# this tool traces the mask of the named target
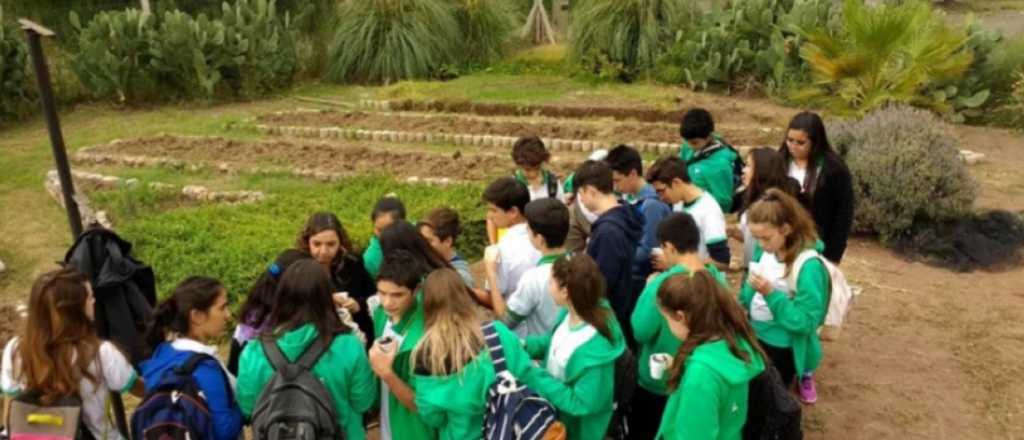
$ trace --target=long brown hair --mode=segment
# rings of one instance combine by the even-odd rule
[[[808,195],[808,199],[812,201],[819,178],[817,164],[818,160],[837,161],[838,157],[830,144],[822,118],[818,114],[808,111],[804,111],[792,117],[780,147],[780,152],[787,165],[793,158],[786,141],[790,130],[804,131],[808,136],[811,146],[810,154],[806,177],[802,189]]]
[[[776,188],[771,188],[748,209],[748,224],[768,224],[780,228],[788,224],[792,232],[785,239],[784,247],[780,255],[785,263],[787,274],[801,251],[814,246],[818,238],[816,226],[810,214],[795,198]]]
[[[743,194],[743,211],[748,208],[770,188],[778,188],[795,197],[799,194],[799,184],[796,180],[789,177],[786,160],[779,152],[767,147],[753,149],[749,154],[748,159],[753,167],[753,175],[749,186]]]
[[[744,340],[749,343],[753,352],[763,359],[767,358],[757,341],[754,331],[746,317],[742,308],[729,291],[720,284],[710,272],[702,270],[688,274],[677,274],[665,280],[657,292],[658,306],[669,315],[674,315],[678,312],[684,313],[689,334],[674,357],[668,382],[671,391],[677,388],[685,371],[685,362],[695,349],[702,344],[720,339],[725,340],[732,354],[747,363],[753,362],[750,354],[739,347],[739,341]]]
[[[423,285],[424,335],[414,349],[412,358],[416,360],[415,364],[425,369],[432,375],[451,375],[459,372],[476,357],[485,345],[481,328],[482,318],[476,306],[466,293],[465,283],[455,270],[445,268],[437,270],[428,275]]]
[[[98,356],[100,341],[96,334],[94,325],[85,312],[85,306],[88,299],[87,277],[72,267],[67,267],[46,273],[37,278],[31,290],[27,318],[20,334],[16,356],[19,367],[15,376],[23,381],[27,390],[41,393],[42,402],[47,403],[78,393],[80,380],[84,378],[97,385],[99,379],[88,370]]]
[[[288,332],[299,328],[307,324],[312,324],[316,329],[319,337],[325,342],[334,334],[352,330],[344,324],[338,316],[332,298],[332,288],[328,273],[319,263],[311,259],[303,259],[294,263],[284,272],[278,285],[276,294],[277,300],[272,309],[268,319],[278,332]]]
[[[611,341],[612,335],[608,322],[612,317],[610,311],[602,305],[601,301],[605,299],[606,291],[605,280],[594,260],[588,254],[574,254],[561,257],[555,261],[552,267],[552,276],[560,286],[566,288],[572,308],[582,320],[595,328],[602,336]]]
[[[352,246],[351,241],[344,227],[338,218],[333,213],[325,212],[316,212],[308,220],[298,238],[295,247],[311,255],[309,241],[311,237],[319,233],[330,230],[335,231],[338,237],[340,248],[331,263],[332,270],[340,266],[343,260],[348,253],[358,253]]]

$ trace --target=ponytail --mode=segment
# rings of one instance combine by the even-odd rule
[[[566,288],[572,308],[581,319],[593,327],[607,340],[612,341],[613,337],[608,323],[612,316],[610,312],[602,303],[606,296],[605,280],[594,260],[588,254],[568,254],[556,260],[552,267],[552,276],[560,286]]]
[[[657,292],[658,306],[672,317],[678,312],[684,313],[689,334],[675,355],[669,374],[668,384],[670,391],[678,388],[685,371],[685,362],[697,347],[703,344],[717,340],[725,340],[732,354],[746,363],[752,362],[751,354],[739,347],[739,340],[745,340],[750,346],[752,351],[763,359],[767,358],[758,343],[752,327],[746,318],[745,313],[726,288],[707,270],[700,270],[691,274],[678,274],[666,279]]]
[[[220,281],[209,277],[193,276],[181,282],[175,289],[173,294],[159,304],[153,314],[152,322],[145,334],[145,341],[150,349],[154,351],[159,344],[179,335],[188,335],[190,331],[190,317],[193,310],[205,311],[212,307],[224,288]]]
[[[784,246],[779,256],[785,264],[787,275],[800,252],[805,249],[813,247],[818,238],[817,228],[811,214],[793,197],[778,188],[770,188],[749,208],[748,215],[748,224],[767,224],[779,228],[788,224],[792,232],[786,236]]]

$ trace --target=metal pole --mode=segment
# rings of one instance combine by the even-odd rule
[[[50,76],[41,44],[41,36],[49,37],[55,35],[51,30],[25,19],[18,20],[27,34],[30,55],[32,59],[39,87],[41,107],[46,119],[54,157],[61,185],[65,207],[72,235],[72,241],[76,240],[82,233],[82,223],[78,206],[75,200],[73,183],[57,112],[51,84]]]

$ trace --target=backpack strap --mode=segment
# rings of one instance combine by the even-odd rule
[[[819,326],[823,324],[827,314],[832,295],[832,274],[830,270],[830,263],[814,249],[806,249],[799,254],[794,262],[793,266],[787,278],[787,283],[791,290],[795,293],[800,273],[805,263],[814,258],[818,258],[825,269],[828,278],[827,293],[825,308],[826,313],[822,316],[822,321]]]
[[[507,371],[507,365],[505,356],[498,332],[493,321],[490,321],[481,326],[482,331],[495,369],[495,373],[499,375]]]
[[[175,373],[181,375],[189,375],[193,374],[199,363],[207,359],[214,359],[209,354],[195,352],[185,362],[174,369]]]
[[[260,340],[265,356],[274,371],[280,371],[287,367],[291,363],[280,349],[276,342],[276,339],[270,335],[265,335]]]
[[[322,356],[329,348],[333,342],[334,338],[334,334],[331,334],[325,343],[324,338],[318,337],[309,345],[295,363],[305,370],[310,371]]]
[[[547,187],[548,197],[551,198],[556,198],[558,194],[558,177],[553,173],[549,171],[545,171],[545,178]]]

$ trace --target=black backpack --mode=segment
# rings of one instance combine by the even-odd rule
[[[767,361],[766,370],[749,382],[748,408],[747,421],[743,429],[743,440],[803,440],[803,435],[801,425],[801,405],[790,393],[785,386],[777,369]]]
[[[636,358],[628,346],[615,362],[614,395],[613,399],[614,405],[614,412],[608,430],[607,437],[613,440],[625,440],[630,438],[630,428],[628,423],[629,415],[632,411],[631,404],[637,385],[637,379],[636,375],[638,366]]]
[[[141,440],[151,440],[211,438],[215,434],[213,417],[197,383],[192,375],[200,362],[206,361],[219,362],[208,354],[194,353],[184,363],[166,371],[133,414],[131,420],[132,439]],[[224,378],[229,398],[233,399],[228,379]]]
[[[742,186],[742,182],[743,170],[745,166],[745,162],[736,149],[730,145],[720,141],[715,141],[715,144],[707,147],[698,152],[685,163],[689,165],[709,158],[714,154],[721,150],[726,149],[732,150],[736,154],[737,158],[733,163],[732,176],[733,174],[733,191]],[[733,212],[737,211],[738,207],[734,202],[733,207]]]
[[[289,362],[272,336],[264,336],[261,341],[265,355],[275,372],[257,400],[252,418],[252,431],[254,440],[332,440],[345,438],[344,431],[337,425],[337,415],[333,399],[323,383],[310,371],[333,342],[333,335],[326,343],[318,336],[294,362]]]

